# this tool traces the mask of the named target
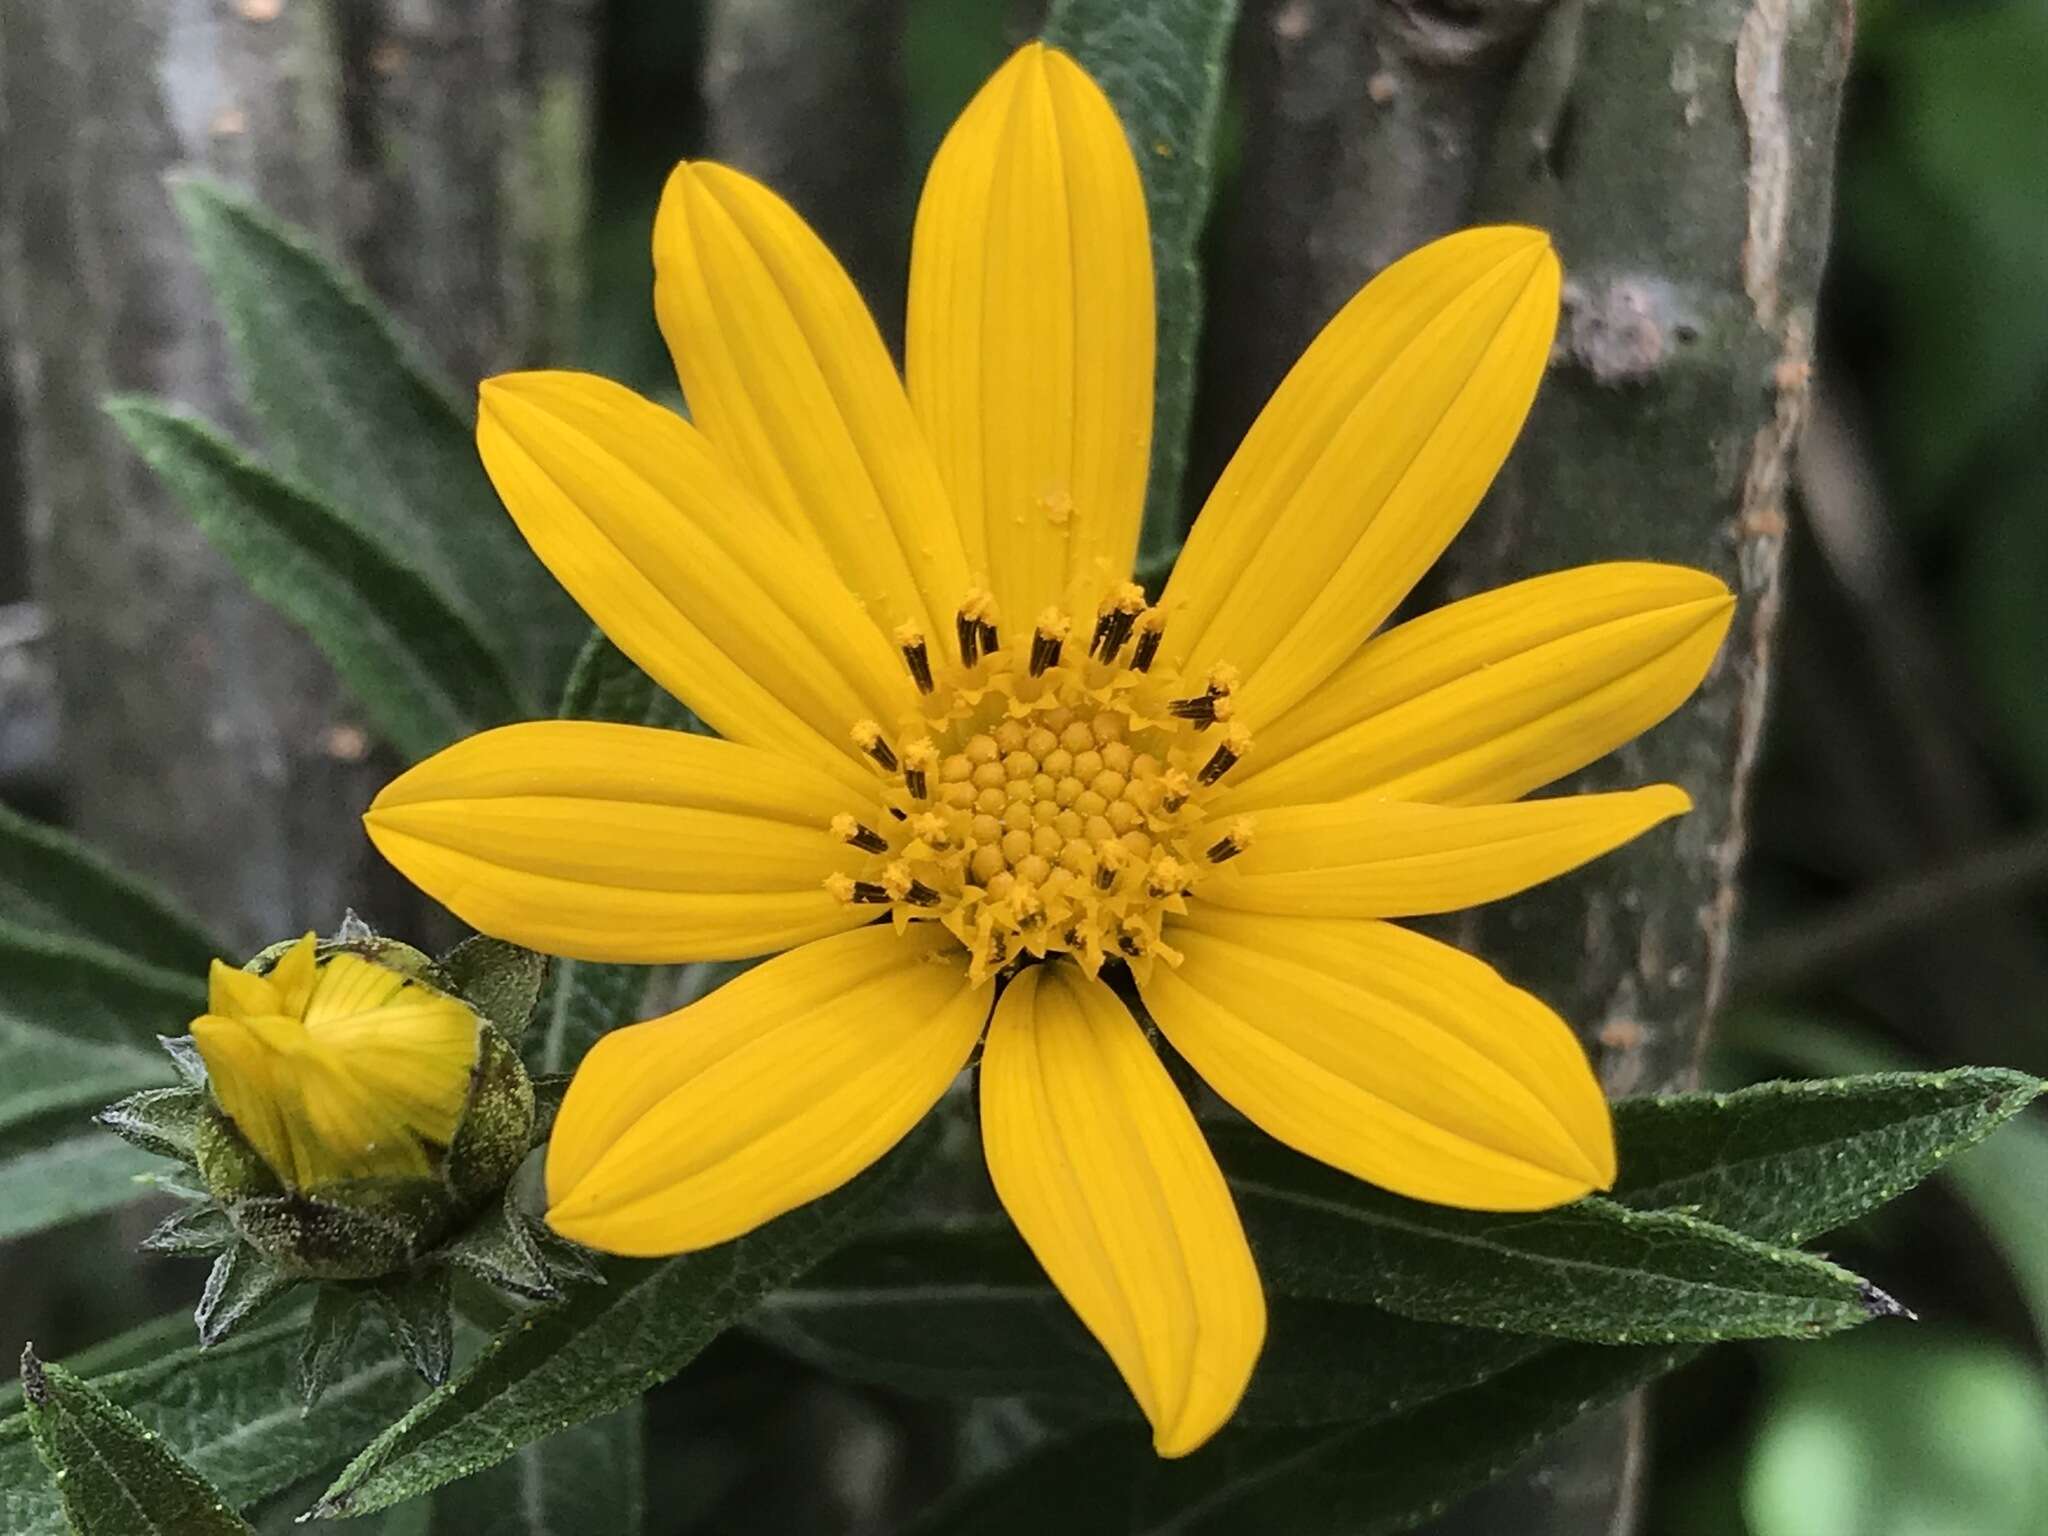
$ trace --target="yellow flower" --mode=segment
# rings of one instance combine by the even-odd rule
[[[375,801],[367,826],[391,862],[480,929],[554,953],[603,961],[680,962],[787,951],[687,1009],[602,1039],[568,1091],[548,1156],[549,1221],[568,1237],[622,1254],[663,1255],[723,1242],[843,1183],[901,1139],[984,1044],[978,1087],[989,1172],[1025,1239],[1124,1375],[1166,1456],[1193,1450],[1233,1413],[1263,1342],[1263,1295],[1229,1192],[1188,1108],[1110,979],[1127,972],[1159,1030],[1218,1094],[1283,1143],[1403,1195],[1472,1208],[1542,1209],[1612,1182],[1611,1123],[1590,1066],[1564,1022],[1476,959],[1385,922],[1501,898],[1574,867],[1688,807],[1679,789],[1520,800],[1653,725],[1692,691],[1718,648],[1733,600],[1712,576],[1658,564],[1615,564],[1539,577],[1374,634],[1470,514],[1508,451],[1537,389],[1555,327],[1560,269],[1540,231],[1482,227],[1446,238],[1394,265],[1341,310],[1275,394],[1215,489],[1159,602],[1131,583],[1152,423],[1153,286],[1141,182],[1112,107],[1069,58],[1034,44],[992,78],[945,140],[922,196],[912,269],[904,383],[848,277],[789,206],[729,168],[684,163],[669,180],[655,231],[656,303],[695,425],[597,377],[535,372],[487,382],[477,430],[483,461],[530,544],[611,638],[725,739],[568,721],[516,725],[465,741],[400,777]]]
[[[214,961],[209,978],[208,1012],[190,1026],[216,1100],[243,1137],[285,1187],[308,1194],[348,1180],[422,1177],[431,1171],[427,1147],[444,1148],[453,1140],[468,1098],[479,1047],[478,1018],[466,1004],[400,972],[347,952],[318,957],[310,932],[287,948],[267,974],[258,975]]]

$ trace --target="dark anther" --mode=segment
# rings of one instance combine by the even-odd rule
[[[913,879],[904,895],[901,899],[914,906],[927,907],[936,905],[940,900],[940,893],[921,881]]]
[[[862,749],[886,772],[895,772],[900,765],[895,752],[886,739],[877,733],[872,739],[861,743]]]
[[[982,626],[976,618],[964,611],[956,615],[956,635],[962,667],[973,667],[978,657],[978,649]]]
[[[1197,774],[1198,782],[1205,786],[1213,785],[1224,776],[1239,759],[1239,754],[1227,740],[1219,745]]]
[[[927,776],[924,768],[914,767],[905,770],[905,782],[911,797],[920,800],[927,798]]]
[[[924,638],[920,636],[902,645],[901,650],[911,676],[920,693],[929,695],[934,689],[934,678],[931,670],[928,647]]]
[[[1168,713],[1178,718],[1196,723],[1198,727],[1205,729],[1217,720],[1216,705],[1223,695],[1213,690],[1202,695],[1169,701]]]
[[[872,881],[856,880],[852,885],[851,901],[860,904],[889,904],[893,899],[883,885]]]
[[[1120,930],[1117,939],[1117,946],[1124,955],[1130,958],[1140,958],[1143,953],[1143,945],[1139,937],[1127,930]]]
[[[1141,673],[1148,672],[1155,659],[1163,638],[1163,626],[1155,623],[1146,627],[1139,633],[1131,662],[1132,669]]]
[[[1059,634],[1048,634],[1042,629],[1034,633],[1029,660],[1029,674],[1034,677],[1041,676],[1049,667],[1059,664],[1064,639]]]
[[[1219,864],[1237,856],[1244,851],[1244,846],[1232,836],[1226,835],[1210,847],[1206,852],[1206,857],[1210,862]]]
[[[999,648],[999,634],[997,626],[990,622],[977,620],[979,646],[983,654],[992,654]]]
[[[1113,662],[1117,654],[1128,639],[1137,622],[1138,612],[1119,606],[1099,616],[1091,637],[1090,654],[1105,662]]]
[[[847,843],[866,852],[880,854],[888,851],[889,845],[880,835],[863,824],[856,824],[855,829],[844,838]]]

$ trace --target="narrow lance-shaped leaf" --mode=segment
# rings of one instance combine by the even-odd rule
[[[121,1142],[82,1116],[71,1119],[39,1122],[0,1135],[0,1188],[8,1192],[0,1204],[0,1242],[134,1203],[154,1192],[141,1178],[164,1166],[159,1159]]]
[[[157,1046],[156,1035],[178,1029],[204,1006],[199,973],[176,973],[134,960],[96,943],[0,926],[0,1181],[8,1195],[0,1204],[0,1238],[16,1236],[131,1202],[150,1192],[135,1176],[165,1165],[92,1124],[93,1114],[112,1099],[172,1083],[173,1067]]]
[[[98,1389],[156,1434],[239,1510],[319,1472],[359,1445],[410,1401],[418,1380],[381,1337],[357,1347],[338,1368],[318,1406],[304,1414],[289,1390],[303,1321],[296,1315],[207,1351],[183,1349],[93,1382]],[[66,1536],[67,1528],[57,1491],[42,1474],[26,1416],[20,1412],[0,1421],[0,1530],[11,1536]]]
[[[1803,1242],[1855,1219],[1917,1184],[1949,1157],[1976,1144],[2035,1099],[2044,1085],[2025,1073],[1966,1067],[1943,1073],[1884,1073],[1814,1082],[1770,1082],[1729,1094],[1698,1094],[1626,1101],[1615,1107],[1622,1159],[1615,1198],[1636,1207],[1683,1207],[1714,1221],[1775,1242]]]
[[[866,1238],[830,1258],[754,1313],[749,1324],[779,1346],[838,1375],[922,1396],[1029,1398],[1050,1405],[1060,1415],[1136,1421],[1139,1415],[1128,1390],[1002,1215]],[[1268,1288],[1268,1337],[1235,1424],[1294,1425],[1365,1419],[1473,1384],[1546,1348],[1543,1340],[1409,1320],[1364,1303],[1293,1297]]]
[[[344,515],[256,464],[204,424],[150,401],[123,397],[107,407],[126,436],[255,591],[305,630],[328,657],[378,730],[411,758],[423,757],[457,739],[519,716],[517,695],[494,654],[426,577],[382,548]]]
[[[1507,1371],[1349,1428],[1291,1433],[1234,1427],[1185,1463],[1158,1465],[1135,1435],[1126,1445],[1101,1434],[1051,1444],[1005,1473],[963,1491],[916,1525],[915,1536],[1060,1529],[1069,1536],[1138,1536],[1256,1529],[1274,1536],[1330,1536],[1409,1529],[1492,1477],[1592,1405],[1659,1374],[1687,1356],[1650,1349],[1552,1343]],[[1899,1075],[1617,1105],[1624,1184],[1638,1148],[1646,1183],[1632,1194],[1712,1192],[1712,1209],[1755,1238],[1860,1215],[1978,1139],[2032,1096],[2034,1081],[2005,1073]],[[1127,1507],[1100,1500],[1103,1485],[1134,1490]],[[1966,1076],[1978,1096],[1960,1092]]]
[[[56,1365],[45,1365],[27,1348],[20,1363],[29,1421],[37,1449],[60,1491],[65,1514],[77,1536],[253,1536],[253,1528],[228,1506],[223,1497],[144,1425],[87,1382]]]
[[[1973,1156],[1961,1161],[1952,1172],[1955,1189],[1977,1214],[2003,1256],[2041,1334],[2048,1335],[2048,1206],[2038,1196],[2048,1185],[2048,1127],[2037,1114],[2020,1119]],[[1902,1063],[1864,1036],[1816,1018],[1783,1013],[1740,1010],[1728,1020],[1727,1040],[1732,1047],[1815,1072],[1893,1073]],[[2013,1099],[1988,1091],[1980,1106],[1989,1124],[1967,1121],[1955,1135],[1959,1146],[1968,1147],[2009,1112]],[[1937,1148],[1937,1160],[1957,1148],[1943,1144]],[[2039,1086],[2038,1079],[2024,1078],[2022,1083]],[[1942,1079],[1962,1075],[1942,1072]]]
[[[908,1527],[902,1536],[1031,1536],[1054,1530],[1066,1536],[1370,1536],[1410,1529],[1503,1471],[1585,1411],[1669,1370],[1680,1354],[1653,1349],[1558,1345],[1487,1382],[1369,1422],[1306,1431],[1233,1427],[1185,1460],[1161,1461],[1140,1434],[1099,1431],[1054,1441],[990,1478],[957,1491]]]
[[[755,1325],[785,1347],[833,1371],[916,1394],[1036,1397],[1071,1412],[1116,1416],[1128,1408],[1108,1366],[1025,1254],[985,1189],[981,1209],[877,1232],[820,1266],[758,1313]],[[1976,1141],[2033,1095],[2034,1080],[2009,1073],[1969,1072],[1894,1076],[1628,1102],[1618,1106],[1625,1197],[1647,1199],[1660,1189],[1693,1200],[1711,1189],[1709,1210],[1753,1239],[1860,1213]],[[1362,1301],[1315,1302],[1289,1294],[1290,1285],[1326,1291],[1345,1251],[1363,1264],[1355,1279],[1336,1281],[1364,1297],[1377,1275],[1364,1250],[1323,1245],[1310,1227],[1265,1234],[1271,1334],[1239,1423],[1306,1423],[1332,1417],[1363,1417],[1481,1380],[1545,1347],[1536,1338],[1394,1318]],[[1341,1349],[1290,1353],[1296,1313],[1320,1307],[1328,1336],[1373,1341],[1354,1367]],[[1298,1239],[1311,1239],[1306,1264]]]
[[[103,1376],[147,1365],[166,1355],[188,1351],[192,1328],[189,1313],[182,1310],[155,1318],[73,1353],[64,1363],[75,1374],[97,1382]],[[25,1420],[18,1418],[24,1399],[18,1376],[11,1380],[0,1380],[0,1422],[25,1427]]]
[[[1170,560],[1183,539],[1182,489],[1203,309],[1198,253],[1213,186],[1216,132],[1225,88],[1224,60],[1238,10],[1236,0],[1169,0],[1139,7],[1124,0],[1053,0],[1045,28],[1046,40],[1068,51],[1095,77],[1118,111],[1141,170],[1150,222],[1158,310],[1152,459],[1139,557],[1140,568],[1156,573]]]
[[[524,544],[482,471],[474,446],[471,406],[457,403],[420,362],[370,294],[317,251],[309,238],[217,183],[194,177],[173,182],[173,196],[223,315],[250,409],[261,429],[269,459],[347,517],[392,559],[427,573],[519,682],[519,714],[531,714],[558,684],[586,628],[579,612]]]
[[[494,1465],[527,1443],[609,1412],[668,1378],[769,1293],[848,1240],[919,1162],[930,1134],[922,1132],[846,1187],[728,1244],[656,1263],[618,1262],[607,1266],[608,1285],[583,1289],[558,1306],[534,1312],[493,1339],[469,1365],[371,1443],[337,1478],[311,1513],[322,1518],[372,1512]]]
[[[25,929],[98,942],[139,961],[202,975],[211,958],[228,953],[218,940],[198,927],[170,899],[117,869],[113,864],[76,839],[0,806],[0,908],[9,924]]]
[[[1900,1312],[1896,1302],[1853,1274],[1810,1255],[1773,1246],[1678,1212],[1640,1212],[1593,1198],[1552,1211],[1501,1215],[1445,1209],[1400,1199],[1314,1162],[1253,1133],[1225,1130],[1212,1137],[1269,1283],[1288,1293],[1370,1301],[1404,1316],[1608,1344],[1815,1336]]]

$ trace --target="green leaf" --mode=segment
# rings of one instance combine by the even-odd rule
[[[205,989],[197,977],[136,962],[96,944],[32,933],[0,923],[0,1129],[55,1110],[91,1112],[125,1092],[170,1081],[174,1070],[156,1042],[160,1033],[181,1027],[204,1008]]]
[[[297,623],[326,654],[378,730],[411,759],[423,757],[461,737],[515,718],[523,711],[502,667],[467,622],[415,568],[392,556],[350,519],[247,458],[205,424],[151,401],[126,396],[108,402],[107,409],[132,444],[256,593]]]
[[[1770,1245],[1679,1212],[1639,1211],[1594,1198],[1548,1212],[1499,1214],[1453,1210],[1400,1199],[1292,1152],[1256,1133],[1222,1128],[1211,1136],[1269,1284],[1285,1292],[1372,1303],[1407,1317],[1608,1344],[1706,1342],[1732,1338],[1813,1337],[1900,1312],[1897,1303],[1854,1275],[1813,1256]]]
[[[55,829],[33,822],[0,805],[0,907],[10,925],[40,932],[95,941],[136,960],[203,977],[212,958],[228,952],[217,940],[192,923],[171,899],[128,876],[84,844]]]
[[[673,972],[651,967],[559,960],[552,967],[524,1045],[525,1062],[535,1075],[570,1072],[603,1033],[642,1018],[650,991]],[[598,632],[592,631],[573,669],[558,711],[561,718],[594,720],[663,729],[702,730],[695,717]]]
[[[22,930],[0,923],[0,1238],[16,1236],[134,1201],[150,1192],[135,1176],[162,1165],[92,1124],[92,1116],[112,1099],[171,1082],[174,1068],[155,1043],[157,1032],[179,1028],[204,1007],[204,989],[196,973],[177,973],[132,960],[97,943]]]
[[[46,1366],[25,1348],[20,1364],[29,1421],[38,1452],[58,1485],[65,1513],[77,1536],[251,1536],[254,1530],[229,1507],[221,1496],[144,1425],[89,1384],[56,1365]]]
[[[2038,1196],[2048,1185],[2048,1127],[2035,1115],[2022,1117],[1948,1172],[1957,1190],[1980,1217],[2025,1297],[2039,1334],[2048,1338],[2048,1206]],[[1738,1010],[1725,1021],[1729,1044],[1801,1070],[1836,1073],[1892,1072],[1902,1065],[1895,1056],[1858,1035],[1816,1019],[1776,1011]]]
[[[529,714],[555,690],[586,629],[579,612],[528,549],[483,472],[473,443],[473,409],[457,406],[361,285],[326,261],[308,238],[215,182],[183,177],[171,189],[226,323],[249,407],[261,429],[269,456],[284,474],[339,511],[393,561],[420,570],[520,682],[518,714]]]
[[[316,1408],[304,1414],[289,1390],[303,1317],[297,1315],[208,1350],[185,1349],[93,1383],[157,1434],[238,1509],[275,1494],[354,1450],[413,1398],[416,1379],[381,1339],[352,1351]],[[66,1526],[56,1491],[41,1474],[25,1414],[0,1420],[0,1530],[11,1536],[64,1536]]]
[[[511,1458],[435,1496],[426,1536],[471,1536],[482,1531],[501,1536],[639,1536],[643,1526],[644,1442],[641,1405],[635,1402],[607,1416],[574,1427],[525,1446]]]
[[[560,718],[582,719],[708,733],[692,712],[656,683],[599,631],[589,630],[564,688],[557,712]]]
[[[531,1441],[611,1412],[669,1377],[764,1297],[852,1237],[915,1168],[930,1132],[916,1136],[854,1182],[731,1243],[657,1263],[616,1261],[606,1266],[609,1285],[581,1289],[557,1306],[531,1312],[494,1338],[475,1360],[369,1445],[329,1488],[311,1514],[327,1518],[373,1512],[493,1465]]]
[[[170,1353],[189,1351],[192,1324],[189,1311],[181,1310],[158,1317],[79,1351],[66,1362],[70,1370],[89,1379],[146,1365]],[[23,1402],[19,1379],[0,1382],[0,1422],[18,1414]]]
[[[1095,77],[1118,111],[1143,177],[1151,229],[1158,313],[1152,458],[1139,563],[1148,572],[1165,567],[1183,538],[1182,484],[1199,350],[1203,297],[1198,255],[1213,186],[1216,131],[1225,89],[1225,59],[1238,8],[1234,0],[1163,0],[1140,6],[1125,0],[1053,0],[1045,29],[1046,40],[1068,51]]]
[[[1772,1082],[1729,1094],[1696,1094],[1625,1101],[1616,1106],[1620,1177],[1614,1198],[1635,1207],[1677,1207],[1772,1242],[1800,1243],[1854,1220],[1912,1187],[1958,1152],[1973,1146],[2029,1104],[2043,1089],[2040,1080],[2012,1071],[1970,1068],[1934,1073],[1885,1073],[1815,1082]]]
[[[1510,1467],[1580,1414],[1670,1369],[1686,1352],[1581,1345],[1548,1347],[1524,1364],[1477,1385],[1365,1422],[1309,1430],[1232,1427],[1186,1459],[1160,1461],[1141,1432],[1096,1431],[1051,1442],[992,1477],[958,1491],[906,1528],[904,1536],[1153,1536],[1372,1536],[1411,1528]]]
[[[479,934],[458,944],[438,961],[461,996],[473,1005],[512,1046],[518,1046],[530,1022],[548,969],[548,958],[517,945]]]
[[[139,1179],[163,1166],[160,1160],[113,1138],[81,1116],[64,1119],[44,1119],[0,1134],[0,1242],[131,1204],[156,1192]]]
[[[1134,1420],[1137,1407],[1099,1345],[1088,1334],[1001,1215],[867,1238],[832,1256],[755,1312],[749,1324],[779,1346],[836,1374],[920,1396],[1027,1397],[1069,1415]],[[1546,1348],[1542,1340],[1403,1319],[1371,1305],[1286,1296],[1269,1288],[1267,1340],[1249,1391],[1234,1421],[1241,1424],[1313,1424],[1375,1416],[1474,1384]]]

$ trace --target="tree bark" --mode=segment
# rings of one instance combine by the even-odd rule
[[[1565,0],[1387,0],[1254,0],[1240,37],[1246,123],[1241,199],[1228,215],[1231,241],[1207,393],[1209,446],[1232,444],[1301,348],[1355,288],[1395,257],[1450,228],[1485,219],[1521,219],[1550,229],[1566,266],[1565,310],[1552,369],[1528,428],[1492,494],[1433,579],[1430,598],[1445,599],[1570,564],[1645,557],[1702,566],[1724,576],[1742,599],[1727,648],[1698,695],[1673,720],[1561,788],[1589,790],[1670,779],[1690,791],[1698,808],[1678,825],[1537,894],[1468,916],[1455,935],[1576,1021],[1614,1095],[1689,1086],[1728,970],[1747,793],[1761,726],[1778,605],[1786,480],[1807,400],[1816,296],[1826,244],[1836,123],[1852,28],[1849,0],[1699,0],[1658,7]],[[1631,1408],[1589,1423],[1438,1528],[1606,1534],[1629,1529],[1635,1479],[1618,1473]]]
[[[299,635],[247,593],[109,427],[99,402],[116,390],[165,395],[245,435],[221,331],[164,189],[165,173],[199,167],[241,183],[363,273],[457,381],[565,348],[576,311],[590,49],[584,0],[72,0],[21,0],[0,17],[0,325],[11,334],[34,589],[50,617],[63,720],[61,750],[71,818],[83,833],[130,866],[159,879],[237,942],[253,945],[303,926],[330,927],[346,904],[361,904],[374,870],[354,816],[387,771],[328,666]]]
[[[765,181],[802,213],[847,268],[893,346],[900,337],[907,272],[908,191],[904,174],[906,111],[902,53],[905,0],[845,0],[823,7],[810,0],[712,0],[708,9],[703,82],[709,154]]]

